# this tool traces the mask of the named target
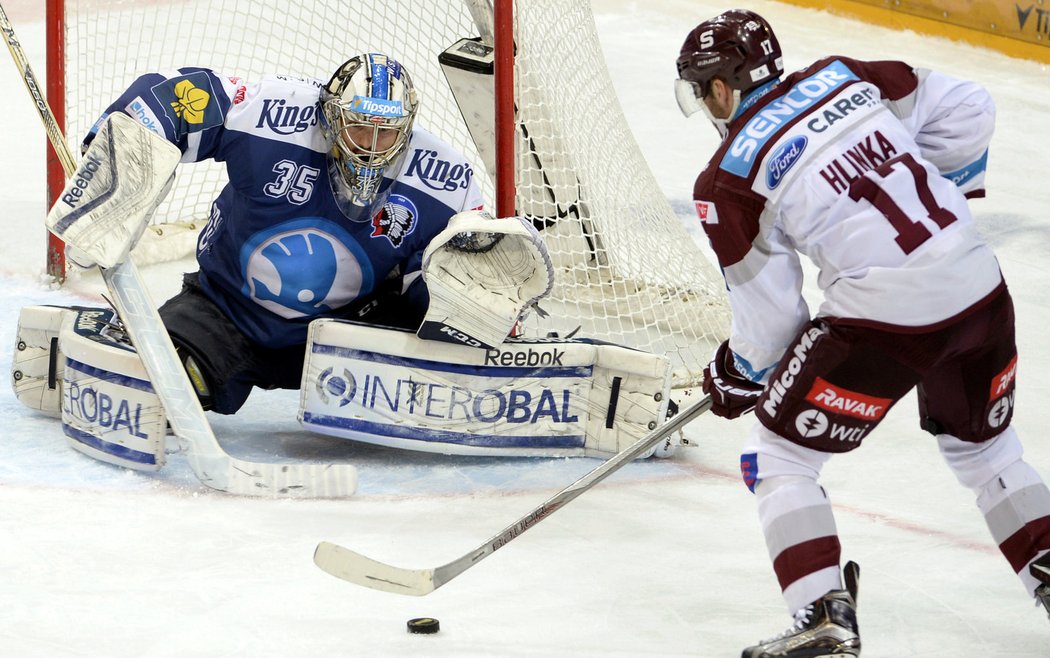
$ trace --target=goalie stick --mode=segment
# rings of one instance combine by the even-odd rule
[[[133,262],[127,258],[114,266],[101,269],[115,308],[141,358],[174,432],[186,450],[190,466],[202,483],[214,489],[240,495],[287,495],[305,497],[337,497],[350,495],[356,490],[357,470],[351,465],[257,463],[234,458],[224,451],[215,436],[187,377],[159,315]],[[43,122],[49,139],[69,178],[76,169],[74,157],[31,69],[6,13],[0,3],[0,28],[11,54]]]
[[[603,463],[468,553],[442,566],[425,569],[407,569],[380,562],[331,542],[320,542],[315,550],[314,561],[319,568],[333,576],[364,587],[403,595],[422,596],[434,591],[521,535],[529,529],[631,461],[669,435],[681,429],[689,422],[710,409],[711,405],[710,396],[705,396],[670,420]]]

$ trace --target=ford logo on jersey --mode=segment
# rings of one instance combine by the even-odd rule
[[[804,136],[797,136],[776,150],[769,159],[766,179],[767,185],[770,189],[776,188],[780,183],[789,169],[797,162],[808,144],[808,139]]]
[[[268,310],[284,318],[312,317],[342,307],[373,288],[374,278],[370,263],[362,247],[342,227],[321,218],[311,217],[283,223],[254,235],[241,250],[241,264],[244,281],[243,294]]]

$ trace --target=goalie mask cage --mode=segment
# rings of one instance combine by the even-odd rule
[[[500,26],[513,30],[513,159],[514,189],[515,213],[531,218],[545,238],[557,270],[554,291],[520,326],[524,336],[573,333],[668,355],[675,366],[675,387],[696,386],[715,347],[728,335],[729,319],[722,280],[666,201],[630,133],[612,86],[587,0],[520,0],[511,19],[496,20],[488,0],[315,0],[295,3],[284,0],[47,0],[48,98],[65,121],[67,139],[74,150],[102,110],[141,73],[198,65],[252,82],[271,72],[325,79],[347,58],[361,52],[384,52],[405,63],[422,98],[417,122],[468,154],[487,200],[495,200],[495,154],[489,137],[475,140],[460,109],[438,57],[462,38],[501,39]],[[134,255],[139,264],[184,258],[193,252],[198,231],[207,223],[211,202],[225,182],[224,164],[206,162],[180,165],[175,186]],[[56,274],[63,275],[60,246],[48,255]],[[62,191],[62,173],[49,171],[49,190]]]

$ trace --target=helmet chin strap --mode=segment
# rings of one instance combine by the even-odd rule
[[[739,90],[733,90],[731,110],[728,117],[723,119],[715,117],[706,103],[702,102],[700,104],[701,108],[709,120],[714,126],[719,133],[721,137],[725,137],[728,131],[728,125],[735,116],[740,105],[741,99],[741,95]]]

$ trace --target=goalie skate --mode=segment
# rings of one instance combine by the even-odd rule
[[[844,570],[846,590],[834,590],[795,613],[795,624],[781,634],[744,650],[741,658],[853,658],[860,655],[861,646],[856,615],[858,564],[848,561]]]

